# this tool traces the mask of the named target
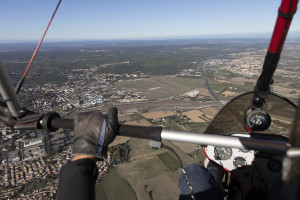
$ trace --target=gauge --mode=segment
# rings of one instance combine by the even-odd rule
[[[250,112],[247,118],[247,123],[249,127],[250,127],[252,131],[263,131],[269,128],[271,124],[271,120],[270,115],[266,112],[262,110],[252,110],[254,111]]]
[[[245,158],[241,157],[236,157],[235,159],[234,157],[233,163],[236,168],[240,168],[246,166],[247,164],[247,162]]]
[[[275,173],[280,172],[282,167],[282,164],[279,160],[275,159],[270,159],[267,164],[269,170]]]
[[[215,158],[221,160],[225,160],[229,159],[232,155],[232,149],[228,147],[223,147],[217,146],[214,148]]]

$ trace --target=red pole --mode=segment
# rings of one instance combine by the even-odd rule
[[[42,36],[42,37],[39,42],[35,50],[27,67],[24,73],[22,78],[18,84],[17,86],[16,93],[18,94],[25,79],[29,69],[36,55],[36,53],[37,53],[48,30],[48,28],[49,28],[52,21],[61,2],[61,0],[59,0],[59,1],[53,14]]]
[[[259,78],[255,87],[255,94],[254,98],[258,103],[253,102],[254,107],[262,107],[261,102],[262,103],[264,98],[268,95],[269,91],[269,87],[272,82],[272,78],[275,71],[277,67],[280,57],[281,52],[287,35],[293,16],[296,11],[298,0],[282,0],[282,2],[278,12],[278,16],[270,43],[269,48],[264,61],[263,68],[262,72]],[[258,102],[257,99],[261,99]]]
[[[278,12],[279,12],[276,23],[273,33],[271,41],[269,47],[269,51],[272,53],[281,53],[283,47],[292,19],[293,16],[296,11],[298,0],[283,0],[280,7]]]

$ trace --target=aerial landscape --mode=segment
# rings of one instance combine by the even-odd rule
[[[71,117],[74,113],[90,110],[98,110],[104,113],[112,106],[118,107],[120,123],[144,126],[162,126],[167,129],[197,132],[203,132],[213,117],[224,104],[213,96],[217,95],[225,102],[242,93],[253,90],[254,85],[261,68],[268,40],[259,39],[226,39],[220,40],[131,41],[125,41],[82,43],[46,43],[42,52],[19,95],[22,105],[31,110],[41,113],[55,111],[66,117]],[[73,133],[66,130],[60,130],[54,133],[49,133],[42,131],[10,131],[2,125],[1,148],[1,182],[2,198],[31,198],[38,195],[55,199],[59,168],[71,158],[71,148]],[[162,199],[174,199],[178,194],[177,181],[179,177],[179,165],[174,156],[164,149],[153,150],[149,145],[149,141],[124,137],[118,137],[110,146],[110,156],[107,163],[99,163],[101,173],[99,180],[107,181],[105,174],[115,172],[125,179],[132,189],[134,195],[141,199],[147,198],[147,190],[156,199],[163,193],[167,196]],[[296,104],[299,96],[299,69],[300,39],[287,41],[286,48],[288,53],[283,54],[272,91],[287,97]],[[18,44],[19,50],[14,43],[0,46],[0,59],[15,85],[18,80],[18,76],[24,68],[26,61],[25,55],[30,53],[30,44]],[[197,145],[175,142],[168,142],[180,156],[185,166],[192,163],[203,163],[204,155],[196,150]],[[209,85],[205,84],[208,79]]]
[[[125,5],[122,1],[117,9],[114,4],[107,1],[103,7],[66,2],[61,3],[64,14],[58,14],[59,21],[65,15],[65,24],[56,22],[48,40],[43,42],[18,95],[21,105],[29,111],[41,114],[56,112],[64,118],[71,119],[80,112],[95,111],[106,114],[112,106],[118,109],[119,124],[152,127],[161,127],[165,130],[170,130],[203,134],[208,132],[208,127],[222,108],[227,109],[226,105],[235,97],[253,91],[261,72],[270,41],[270,35],[274,22],[267,21],[268,17],[275,18],[276,8],[271,15],[266,9],[266,19],[255,19],[262,22],[252,32],[253,24],[243,22],[250,19],[237,19],[232,27],[223,26],[225,20],[236,17],[223,12],[222,5],[216,11],[219,20],[211,20],[218,24],[210,28],[201,15],[195,14],[198,9],[207,14],[206,8],[191,4],[169,3],[149,4],[132,1]],[[194,163],[204,165],[204,161],[207,156],[202,145],[164,140],[162,145],[150,140],[121,136],[117,136],[109,146],[107,160],[97,161],[98,175],[96,182],[96,199],[132,199],[151,200],[162,199],[166,200],[178,199],[179,194],[178,181],[183,167]],[[72,160],[72,146],[74,142],[74,131],[67,129],[59,129],[51,133],[42,129],[30,130],[14,130],[0,120],[0,199],[57,199],[60,168]],[[29,25],[30,18],[38,18],[33,14],[24,15],[24,20],[16,19],[7,12],[9,27],[0,33],[0,61],[14,87],[18,84],[35,49],[40,35],[34,31],[45,28],[40,25]],[[300,30],[293,27],[291,36],[287,37],[270,89],[272,93],[294,107],[298,104],[300,95]],[[289,138],[294,113],[288,113],[269,103],[264,107],[274,111],[271,133],[275,127],[280,134]],[[44,4],[51,7],[50,11],[38,3],[37,7],[47,10],[47,13],[39,13],[41,20],[49,19],[51,10],[55,5],[50,1]],[[34,4],[20,2],[12,14],[25,12],[21,7],[28,8]],[[19,22],[33,29],[21,34],[11,23],[24,27]],[[177,14],[183,5],[186,9],[185,16]],[[202,17],[198,27],[194,25],[196,17]],[[5,3],[6,10],[12,9],[13,4]],[[240,5],[254,9],[256,5]],[[68,14],[74,15],[75,10],[78,15],[72,19]],[[171,16],[162,18],[167,10]],[[144,13],[154,17],[144,19]],[[213,9],[213,5],[207,3],[208,8]],[[79,11],[82,5],[85,9],[82,13]],[[265,14],[263,8],[256,11]],[[110,19],[100,23],[98,19]],[[1,107],[4,98],[0,95]],[[116,24],[116,28],[111,25],[110,21]],[[244,16],[250,16],[247,10]],[[7,25],[0,22],[1,27]],[[283,124],[283,128],[275,124]],[[148,27],[143,22],[149,22]],[[243,126],[243,131],[249,131]]]

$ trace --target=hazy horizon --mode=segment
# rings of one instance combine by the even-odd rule
[[[198,40],[221,39],[270,39],[272,33],[270,32],[268,33],[254,33],[232,34],[217,34],[205,35],[185,36],[153,37],[148,37],[126,38],[117,38],[99,39],[95,38],[95,39],[59,39],[60,38],[54,39],[48,39],[43,42],[44,43],[59,42],[79,42],[100,41],[144,41],[175,40],[195,40],[200,39]],[[0,44],[29,43],[35,43],[39,41],[38,39],[34,40],[1,40],[0,38]],[[287,40],[300,38],[300,31],[293,31],[288,33]]]
[[[281,0],[267,0],[263,1],[257,0],[249,1],[219,1],[215,2],[209,1],[195,1],[197,0],[183,1],[176,0],[168,1],[164,1],[154,0],[150,2],[146,1],[131,0],[125,1],[116,0],[110,1],[89,1],[88,3],[74,0],[63,0],[45,37],[45,41],[86,40],[116,40],[124,39],[128,40],[147,39],[160,39],[212,37],[242,37],[250,37],[246,35],[270,35],[273,30],[278,13],[278,8],[280,5]],[[23,1],[11,0],[1,2],[0,13],[1,20],[0,25],[1,29],[0,36],[0,41],[35,41],[40,39],[49,21],[58,2],[51,0],[37,1],[31,0]],[[298,13],[295,13],[289,32],[300,32],[300,18]]]

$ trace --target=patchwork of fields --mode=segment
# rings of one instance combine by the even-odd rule
[[[139,109],[142,104],[147,104],[147,102],[135,103],[131,105],[135,110],[136,114],[126,115],[122,115],[119,120],[123,123],[129,125],[145,126],[160,125],[176,130],[193,131],[203,132],[210,121],[218,111],[221,105],[217,105],[201,78],[181,78],[169,76],[156,76],[150,78],[117,82],[116,87],[118,88],[140,93],[150,100],[161,99],[162,104],[155,105],[155,108],[151,108],[152,100],[148,104],[150,109],[143,110]],[[149,140],[134,139],[118,137],[112,145],[116,145],[129,140],[130,148],[130,158],[129,162],[119,164],[114,167],[117,173],[128,182],[133,189],[137,199],[150,199],[149,195],[154,199],[177,199],[179,195],[178,182],[181,171],[178,159],[165,149],[153,150],[149,145]],[[182,161],[184,166],[194,163],[198,163],[202,164],[205,157],[199,145],[176,142],[164,142],[173,147]],[[174,104],[174,101],[162,100],[177,96],[184,96],[184,94],[195,89],[199,91],[199,95],[195,101],[188,101],[194,103],[189,106],[186,105]],[[217,89],[216,91],[219,95],[227,88],[232,86],[221,86],[223,85],[215,80],[211,84]],[[222,94],[230,96],[238,93],[229,91]],[[197,102],[203,100],[203,101],[197,108]],[[128,105],[123,104],[123,110]],[[122,113],[126,113],[125,109]]]

